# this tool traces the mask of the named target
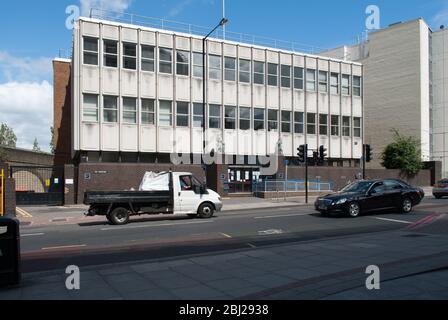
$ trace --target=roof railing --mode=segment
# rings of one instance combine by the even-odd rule
[[[113,22],[129,24],[175,32],[187,33],[191,35],[204,36],[208,33],[210,28],[181,22],[164,19],[143,16],[135,14],[123,12],[119,12],[97,8],[90,9],[90,18],[95,19],[113,21]],[[320,47],[301,43],[281,40],[265,37],[227,31],[218,30],[212,36],[213,38],[237,42],[266,47],[270,47],[276,49],[303,53],[316,54],[329,49]]]

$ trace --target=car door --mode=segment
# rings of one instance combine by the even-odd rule
[[[386,191],[390,205],[390,207],[397,208],[401,207],[403,189],[402,185],[396,181],[390,180],[388,180],[384,182],[384,183],[386,187]]]
[[[368,210],[378,210],[389,207],[390,205],[389,199],[387,195],[387,191],[386,187],[383,182],[377,182],[372,186],[366,199],[364,203],[364,207]]]
[[[196,213],[198,202],[200,195],[196,193],[195,186],[194,187],[192,176],[189,175],[179,176],[180,189],[179,193],[180,205],[180,211],[183,213]]]

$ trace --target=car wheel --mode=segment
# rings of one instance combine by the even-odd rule
[[[204,219],[212,218],[214,214],[214,208],[211,204],[205,203],[200,206],[198,210],[198,217]]]
[[[404,198],[402,202],[402,206],[401,208],[402,212],[406,214],[411,212],[413,208],[413,205],[411,199],[408,198]]]
[[[117,207],[119,208],[116,208],[111,212],[109,216],[110,222],[114,225],[124,225],[128,223],[129,221],[130,216],[129,214],[129,210],[126,209],[121,207]]]
[[[361,209],[360,206],[357,202],[353,202],[349,204],[347,208],[347,211],[350,217],[354,218],[358,217],[361,213]]]

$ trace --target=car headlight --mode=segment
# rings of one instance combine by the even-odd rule
[[[336,205],[340,205],[346,203],[348,200],[345,198],[343,198],[339,200],[336,202]]]

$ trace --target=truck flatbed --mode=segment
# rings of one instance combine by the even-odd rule
[[[89,205],[105,204],[116,203],[132,203],[136,204],[141,203],[169,203],[171,199],[171,192],[167,190],[168,191],[86,191],[84,199],[84,204]]]

